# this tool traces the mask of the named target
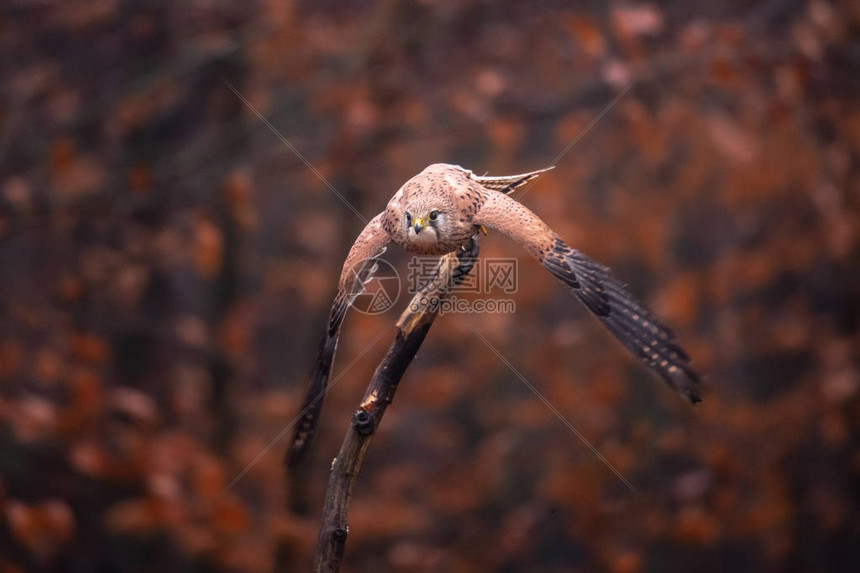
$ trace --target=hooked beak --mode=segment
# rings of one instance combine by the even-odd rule
[[[417,234],[425,227],[425,223],[423,219],[419,217],[415,219],[414,224],[414,230],[415,234]]]

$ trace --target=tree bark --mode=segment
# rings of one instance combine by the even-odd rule
[[[416,293],[398,321],[396,337],[372,377],[360,406],[354,413],[339,453],[333,462],[327,489],[314,566],[314,572],[338,572],[348,533],[347,521],[349,505],[355,482],[374,434],[387,407],[392,401],[401,379],[425,338],[451,288],[460,283],[471,270],[478,253],[478,237],[473,237],[467,245],[454,253],[442,257],[433,275],[424,287]]]

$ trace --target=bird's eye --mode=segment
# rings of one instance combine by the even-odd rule
[[[412,225],[411,224],[411,214],[408,212],[406,212],[405,215],[406,221],[408,226]]]
[[[435,221],[437,220],[439,215],[439,211],[438,210],[434,210],[429,213],[429,220],[431,221]]]

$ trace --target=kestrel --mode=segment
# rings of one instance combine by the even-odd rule
[[[660,322],[601,265],[569,246],[533,212],[507,194],[513,190],[541,176],[547,169],[519,175],[500,177],[477,176],[471,171],[451,164],[433,164],[405,183],[394,195],[383,212],[374,217],[361,232],[346,257],[307,401],[304,416],[297,427],[290,458],[291,464],[296,462],[313,430],[321,405],[321,397],[326,388],[340,328],[346,310],[375,270],[375,261],[385,250],[388,243],[393,242],[411,252],[426,255],[442,255],[456,250],[484,228],[496,229],[517,242],[555,277],[572,289],[575,295],[609,330],[619,341],[682,396],[693,403],[700,401],[698,376],[671,330]]]

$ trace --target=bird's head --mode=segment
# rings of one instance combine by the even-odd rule
[[[451,215],[449,206],[441,202],[435,202],[429,197],[424,200],[406,204],[403,215],[403,222],[408,242],[419,247],[430,248],[439,243],[442,236],[445,231],[447,222]]]
[[[452,234],[459,221],[455,198],[456,191],[462,184],[468,184],[468,172],[459,167],[445,164],[433,164],[404,184],[394,197],[390,205],[392,216],[398,216],[400,242],[408,249],[428,253],[438,253],[451,251],[450,243]]]

